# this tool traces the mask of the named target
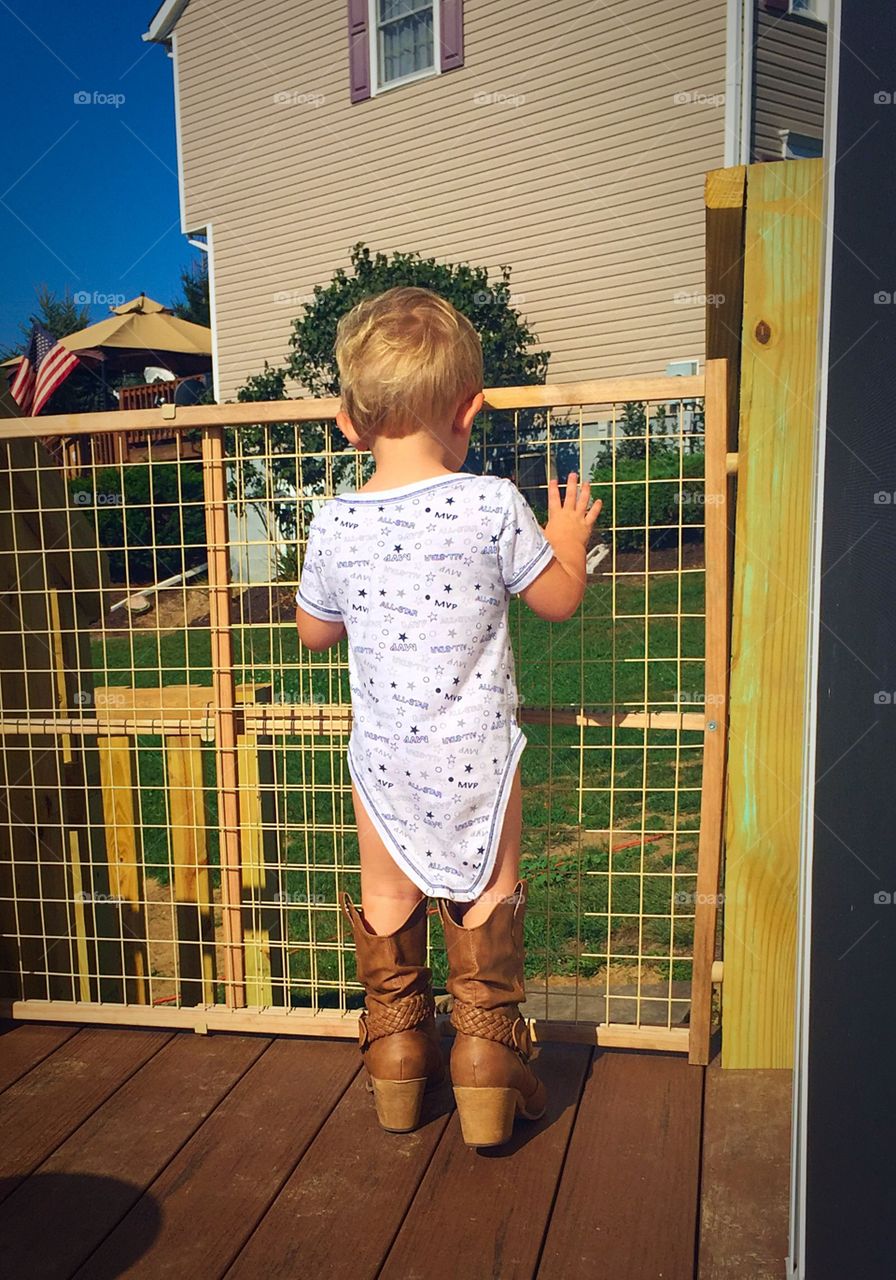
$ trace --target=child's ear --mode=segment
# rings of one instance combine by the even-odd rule
[[[341,409],[337,414],[335,420],[337,426],[349,442],[354,447],[360,447],[360,438],[354,428],[348,415]]]
[[[468,434],[471,429],[476,416],[482,410],[484,402],[484,394],[480,391],[469,399],[462,401],[458,408],[454,421],[455,428]]]

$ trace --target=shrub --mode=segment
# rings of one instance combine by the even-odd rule
[[[545,382],[550,352],[533,348],[536,337],[515,305],[511,285],[511,267],[502,266],[496,279],[486,268],[438,262],[414,252],[374,253],[360,241],[349,251],[350,269],[339,267],[327,286],[317,286],[293,326],[285,368],[270,367],[250,377],[237,394],[240,401],[286,399],[286,380],[293,379],[315,397],[338,395],[338,371],[333,351],[338,320],[358,302],[399,284],[432,288],[468,316],[482,340],[485,386],[505,386]],[[276,496],[297,490],[305,499],[324,493],[329,485],[366,478],[373,464],[364,456],[358,476],[358,456],[330,422],[303,422],[296,428],[277,423],[240,429],[240,475],[232,477],[230,497],[267,499],[272,485]],[[487,411],[478,416],[465,469],[511,475],[520,441],[544,438],[544,413],[534,411],[506,412]],[[309,504],[283,501],[270,508],[281,537],[288,542],[301,535],[310,517]],[[300,477],[297,473],[294,445],[298,434],[304,458]],[[266,455],[263,468],[254,463],[253,455]],[[228,454],[233,454],[232,436],[228,436]]]
[[[200,462],[157,462],[99,469],[93,474],[69,479],[70,503],[95,521],[99,546],[106,549],[112,582],[158,582],[206,561],[207,553],[202,467]]]
[[[614,467],[600,458],[591,469],[592,496],[603,500],[603,509],[599,523],[601,528],[611,531],[616,549],[620,551],[640,551],[645,549],[645,530],[649,529],[649,547],[654,548],[673,545],[678,541],[678,525],[697,526],[683,536],[702,540],[705,454],[701,453],[683,454],[671,450],[649,457],[619,457]]]

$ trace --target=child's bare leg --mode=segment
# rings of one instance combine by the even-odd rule
[[[390,854],[368,816],[354,784],[352,791],[359,843],[361,868],[361,899],[365,920],[374,932],[381,935],[391,933],[400,927],[423,896],[418,886],[405,875]]]
[[[474,902],[458,907],[458,913],[462,912],[462,924],[470,929],[485,921],[498,901],[512,895],[519,877],[522,806],[520,770],[518,766],[512,785],[504,819],[496,860],[491,877],[484,891]]]

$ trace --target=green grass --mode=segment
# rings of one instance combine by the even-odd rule
[[[527,916],[527,976],[589,977],[601,973],[603,950],[647,956],[657,981],[690,975],[691,907],[675,908],[672,892],[694,892],[702,733],[523,723],[529,745],[523,755],[524,828],[521,866],[531,888]],[[589,586],[580,612],[566,624],[547,624],[513,598],[510,619],[522,707],[679,709],[679,692],[703,689],[703,574],[617,581]],[[269,855],[286,869],[270,893],[285,892],[302,905],[287,906],[288,970],[293,1003],[337,1003],[341,976],[354,977],[353,957],[338,953],[338,891],[359,892],[357,872],[335,872],[336,865],[357,865],[358,847],[354,836],[344,738],[318,738],[313,749],[280,740],[269,749],[274,783],[263,799]],[[299,670],[294,627],[288,624],[234,630],[236,681],[271,684],[274,697],[285,702],[346,702],[349,694],[345,644],[336,653],[304,656]],[[96,684],[150,687],[178,684],[212,686],[210,636],[204,627],[162,635],[140,631],[93,644]],[[142,735],[136,742],[136,798],[144,859],[154,877],[167,884],[170,876],[169,827],[161,737]],[[218,888],[217,802],[211,749],[202,752],[211,881]],[[606,841],[583,833],[674,827],[677,837],[647,838],[610,854]],[[444,980],[444,958],[435,951],[436,981]]]

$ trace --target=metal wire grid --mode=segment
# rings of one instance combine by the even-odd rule
[[[6,936],[1,974],[6,994],[16,999],[183,1008],[221,1005],[341,1013],[360,1004],[350,943],[337,907],[342,890],[358,893],[358,854],[345,753],[350,717],[346,649],[311,655],[296,640],[293,596],[310,515],[338,489],[363,482],[370,460],[346,449],[324,413],[318,421],[218,430],[216,453],[204,441],[204,460],[184,459],[182,428],[166,443],[147,435],[144,460],[99,464],[95,436],[81,436],[81,460],[65,480],[32,438],[8,453],[2,519],[12,532],[3,664],[4,780],[11,798],[5,814],[0,905]],[[548,476],[573,468],[590,475],[607,508],[599,523],[606,556],[593,573],[580,612],[564,625],[541,622],[516,598],[510,606],[524,732],[522,872],[530,886],[527,926],[527,1011],[550,1022],[673,1029],[682,1025],[690,1004],[703,738],[703,418],[700,398],[629,403],[517,409],[489,416],[475,463],[516,478],[543,519]],[[237,828],[223,816],[219,748],[223,720],[233,732]],[[228,507],[227,547],[209,515],[212,482]],[[79,594],[101,584],[102,608],[89,622],[79,611]],[[445,980],[445,955],[435,927],[430,936],[437,986]],[[22,505],[23,455],[28,451],[34,503]],[[238,843],[237,867],[220,852],[228,837]],[[212,605],[226,598],[230,574],[229,626]]]

